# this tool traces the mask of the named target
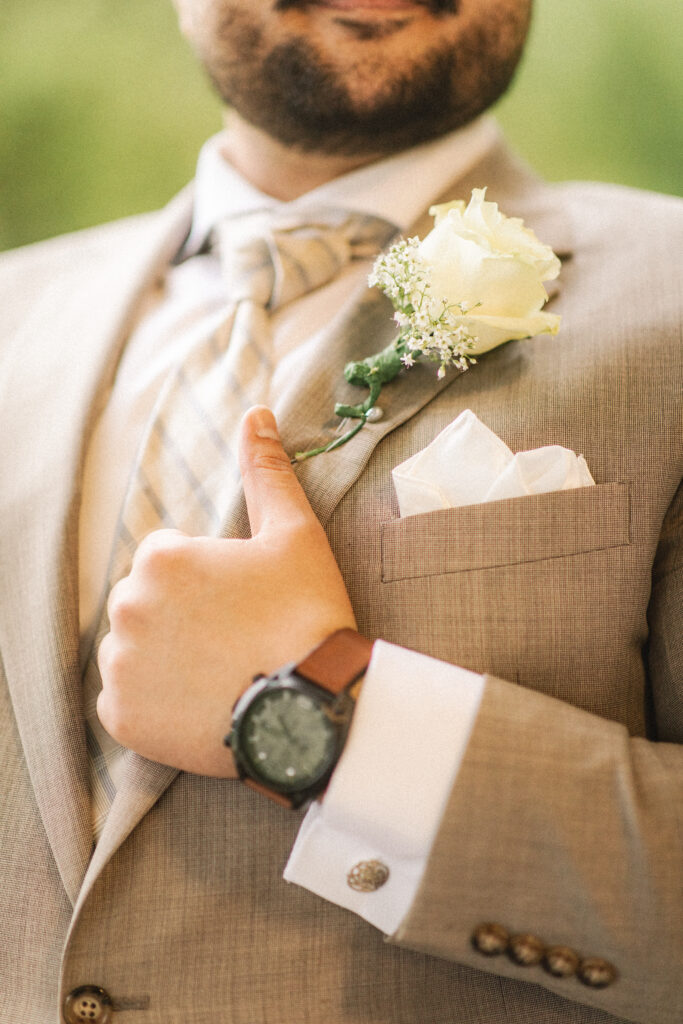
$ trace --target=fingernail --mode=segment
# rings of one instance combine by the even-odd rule
[[[257,409],[253,416],[254,433],[260,438],[272,439],[278,441],[280,440],[274,415],[269,409],[262,407]]]

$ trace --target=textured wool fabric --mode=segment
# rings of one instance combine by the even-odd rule
[[[680,1019],[680,917],[681,697],[681,440],[680,286],[670,264],[679,207],[673,200],[599,186],[543,186],[498,151],[452,191],[454,199],[485,183],[506,214],[523,216],[556,251],[573,235],[573,257],[565,262],[552,309],[564,318],[559,336],[506,344],[464,374],[437,381],[433,366],[417,367],[383,390],[384,416],[335,453],[307,462],[296,471],[327,530],[363,632],[489,675],[476,725],[414,905],[391,942],[361,919],[282,881],[281,874],[300,819],[236,783],[187,775],[132,757],[93,855],[79,669],[75,552],[82,441],[106,392],[139,297],[177,250],[189,225],[186,196],[163,212],[6,256],[1,273],[4,330],[11,332],[0,370],[4,480],[0,539],[1,651],[0,863],[0,986],[4,1016],[30,1024],[57,1024],[64,995],[79,984],[100,984],[112,994],[117,1021],[151,1024],[454,1024],[607,1024],[616,1020],[676,1024]],[[556,443],[584,454],[597,484],[587,491],[517,498],[487,507],[429,512],[408,527],[399,522],[390,470],[420,449],[465,408],[470,408],[515,451]],[[393,330],[388,302],[365,290],[331,319],[274,405],[288,451],[311,447],[334,437],[333,403],[358,396],[339,376],[347,358],[365,356],[388,342]],[[474,951],[469,936],[485,920],[613,961],[620,975],[602,991]],[[241,505],[233,532],[246,537],[248,525]]]

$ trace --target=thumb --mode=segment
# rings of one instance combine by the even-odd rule
[[[254,406],[246,413],[241,426],[239,450],[239,458],[249,518],[253,536],[272,525],[276,527],[290,526],[311,518],[317,523],[316,519],[304,492],[295,475],[288,457],[281,443],[275,418],[271,410],[264,406]]]

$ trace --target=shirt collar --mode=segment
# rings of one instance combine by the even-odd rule
[[[254,187],[224,158],[222,151],[223,132],[213,136],[202,146],[197,163],[194,206],[191,230],[182,256],[191,256],[201,249],[213,228],[222,219],[255,210],[275,210],[296,212],[297,207],[338,207],[382,217],[405,232],[428,205],[441,196],[448,186],[469,171],[497,141],[500,132],[491,116],[483,116],[468,125],[440,138],[351,171],[316,188],[288,203],[275,199]]]

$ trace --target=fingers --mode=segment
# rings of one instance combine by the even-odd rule
[[[157,551],[161,552],[173,550],[175,548],[181,548],[188,539],[188,535],[177,529],[161,528],[148,532],[139,543],[134,553],[132,565],[136,566],[139,562],[148,558],[152,553]]]
[[[249,517],[253,536],[272,524],[282,527],[295,525],[306,521],[317,522],[306,497],[294,473],[288,456],[282,446],[273,413],[264,406],[255,406],[247,412],[242,423],[240,442],[240,463]]]

